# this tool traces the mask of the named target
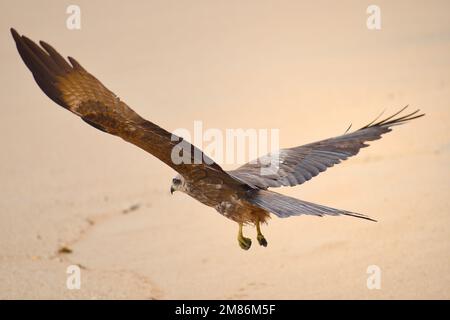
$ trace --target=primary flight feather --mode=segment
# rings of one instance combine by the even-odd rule
[[[267,242],[260,229],[260,224],[266,222],[270,212],[281,218],[299,215],[345,215],[375,221],[368,216],[348,211],[336,209],[300,200],[268,190],[273,187],[292,186],[301,184],[336,164],[358,153],[360,149],[368,146],[367,142],[380,139],[383,134],[391,131],[392,127],[423,116],[418,110],[402,115],[406,107],[384,120],[373,122],[358,130],[336,137],[297,147],[282,149],[275,153],[267,155],[231,171],[225,171],[196,147],[140,116],[71,57],[66,60],[50,45],[41,41],[40,46],[28,38],[11,29],[19,54],[41,89],[51,99],[59,105],[79,116],[83,121],[100,130],[119,137],[139,147],[153,155],[179,173],[172,181],[171,192],[182,191],[204,204],[212,207],[227,218],[237,222],[239,226],[238,241],[241,248],[248,250],[252,240],[243,236],[242,227],[245,223],[256,225],[258,243],[263,246],[267,246]],[[189,161],[174,162],[171,157],[173,148],[180,144],[181,140],[184,145],[183,152],[188,151]]]

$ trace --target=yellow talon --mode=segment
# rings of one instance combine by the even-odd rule
[[[242,249],[247,250],[251,247],[251,243],[252,243],[251,239],[244,237],[243,234],[242,227],[243,227],[242,223],[239,223],[239,227],[238,238],[237,237],[239,245]]]
[[[257,239],[259,244],[264,247],[267,247],[267,241],[261,232],[260,227],[260,221],[258,220],[256,224],[257,232]]]

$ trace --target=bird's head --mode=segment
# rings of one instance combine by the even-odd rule
[[[171,194],[172,194],[176,191],[180,191],[185,192],[185,182],[184,178],[180,175],[179,174],[173,178],[170,190]]]

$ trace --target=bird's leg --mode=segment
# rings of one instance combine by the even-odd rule
[[[258,242],[261,246],[267,247],[267,241],[261,232],[260,225],[260,220],[258,219],[256,223],[257,234],[257,238]]]
[[[239,224],[238,241],[239,245],[242,249],[247,250],[251,247],[251,239],[247,238],[243,236],[243,232],[242,229],[243,225],[244,224],[240,223]]]

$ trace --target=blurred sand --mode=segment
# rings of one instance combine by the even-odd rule
[[[0,40],[2,104],[0,174],[0,298],[80,298],[87,299],[120,298],[161,299],[180,298],[313,299],[450,298],[450,127],[450,6],[448,1],[376,1],[382,11],[382,31],[368,31],[365,25],[367,3],[359,1],[301,3],[297,1],[132,1],[77,1],[82,10],[82,31],[69,31],[65,27],[67,1],[2,1],[0,5]],[[98,132],[44,97],[19,58],[8,30],[13,26],[31,38],[47,40],[63,54],[73,56],[138,112],[169,130],[182,127],[191,129],[194,120],[202,120],[207,128],[280,128],[281,147],[298,145],[342,133],[351,121],[356,128],[373,119],[383,108],[392,113],[405,104],[422,108],[428,116],[397,129],[357,156],[301,186],[280,191],[310,201],[376,216],[378,224],[355,219],[300,217],[282,220],[274,217],[263,230],[270,244],[266,249],[254,244],[248,253],[236,246],[237,225],[183,194],[170,195],[169,188],[174,172],[141,150],[114,137]],[[66,267],[71,264],[83,265],[81,290],[66,289]],[[367,266],[378,265],[382,271],[382,290],[367,290]],[[69,254],[57,254],[63,244],[74,251]],[[137,205],[138,209],[125,213],[126,209]],[[253,228],[245,231],[255,239]]]

